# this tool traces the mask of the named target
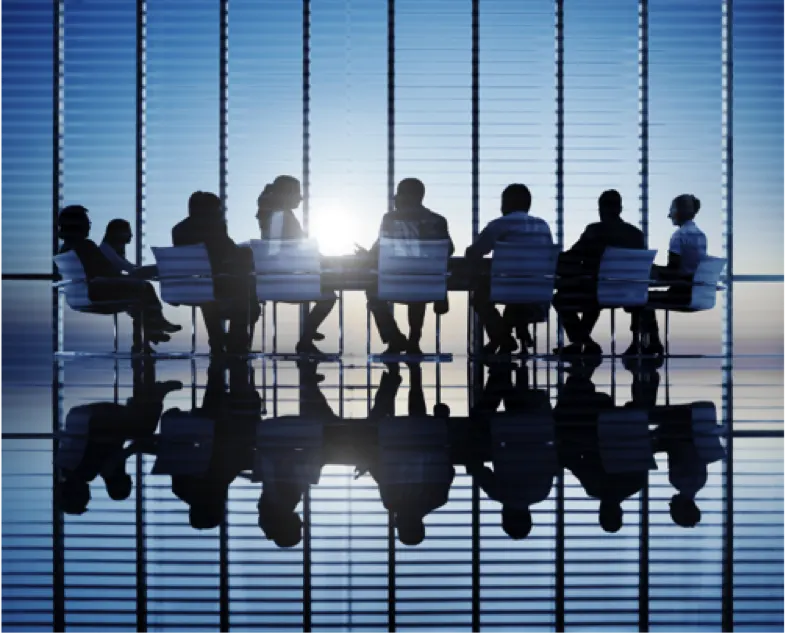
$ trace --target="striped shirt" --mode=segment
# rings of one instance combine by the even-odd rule
[[[495,246],[499,241],[532,246],[547,245],[553,245],[553,241],[551,231],[547,223],[542,219],[522,211],[514,211],[493,220],[486,226],[466,253],[467,257],[482,257],[494,250]]]

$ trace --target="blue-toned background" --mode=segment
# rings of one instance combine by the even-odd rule
[[[387,205],[387,177],[419,176],[427,185],[426,204],[447,217],[459,251],[472,241],[472,25],[470,0],[400,0],[394,4],[394,145],[388,157],[388,3],[371,0],[321,0],[310,3],[308,141],[303,126],[303,12],[301,3],[231,0],[228,21],[227,215],[231,234],[238,242],[258,236],[254,201],[265,184],[281,172],[303,177],[304,158],[309,170],[309,225],[325,253],[351,253],[354,242],[370,244]],[[649,187],[642,191],[641,80],[638,3],[571,0],[564,7],[564,244],[569,246],[596,215],[596,198],[604,188],[615,187],[624,195],[625,217],[639,224],[644,196],[648,204],[649,243],[664,258],[672,227],[666,215],[672,197],[691,191],[703,201],[698,223],[708,236],[710,253],[724,256],[725,206],[732,201],[735,275],[782,275],[783,199],[782,3],[738,0],[733,4],[732,48],[726,44],[721,0],[648,2],[648,85]],[[47,0],[3,1],[3,275],[51,273],[53,200],[89,207],[97,242],[110,218],[134,220],[136,211],[136,2],[129,0],[66,0],[62,5],[61,139],[58,165],[53,165],[53,2]],[[219,191],[220,0],[156,0],[145,3],[143,149],[143,259],[152,262],[151,246],[169,244],[170,228],[185,215],[188,196],[196,189]],[[556,99],[555,6],[551,0],[481,0],[479,12],[479,227],[498,215],[500,189],[512,181],[526,182],[534,193],[533,211],[556,227]],[[782,284],[736,284],[736,350],[758,354],[782,348]],[[721,310],[673,320],[685,343],[676,342],[676,352],[719,353]],[[105,319],[67,314],[67,349],[101,349],[105,342],[91,335],[109,330]],[[443,350],[462,351],[465,340],[465,297],[457,296],[443,331]],[[29,327],[27,306],[36,302],[34,285],[9,289],[16,299],[5,310],[6,328]],[[361,296],[347,296],[347,327],[365,327]],[[733,100],[724,104],[723,58],[733,53]],[[730,164],[722,109],[732,105],[732,181],[725,177]],[[167,349],[186,349],[185,334],[172,340]],[[364,352],[364,340],[349,341],[349,352]],[[188,321],[189,313],[172,309],[170,319]],[[326,325],[333,346],[337,315]],[[53,199],[53,168],[62,194]]]

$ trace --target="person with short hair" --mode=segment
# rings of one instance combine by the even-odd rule
[[[523,247],[534,246],[553,245],[552,233],[546,221],[529,213],[532,201],[531,193],[525,184],[514,183],[505,188],[501,196],[501,216],[491,221],[466,250],[465,257],[469,262],[476,262],[492,251],[499,242],[519,244]],[[485,328],[489,341],[482,350],[487,354],[514,352],[519,346],[512,336],[512,318],[503,319],[497,308],[490,301],[490,279],[482,279],[473,293],[472,301],[475,310]],[[533,345],[527,331],[521,338],[525,346]],[[519,336],[525,330],[526,325],[518,326]]]
[[[396,190],[394,210],[383,216],[378,237],[405,240],[449,240],[448,254],[452,255],[454,249],[446,219],[423,205],[425,186],[423,182],[415,178],[405,178],[399,182]],[[367,291],[368,307],[374,318],[382,342],[388,345],[385,354],[399,354],[403,352],[415,355],[423,354],[420,345],[427,304],[422,302],[411,302],[407,304],[408,312],[409,333],[408,337],[402,333],[395,320],[392,307],[388,302],[380,300],[377,291]],[[358,254],[366,254],[371,262],[378,262],[380,243],[379,238],[368,252],[358,247]],[[433,306],[438,315],[448,312],[447,301],[440,301]]]
[[[631,249],[645,249],[645,238],[642,231],[622,219],[622,197],[618,191],[611,189],[603,192],[598,199],[600,221],[587,226],[576,243],[568,250],[560,255],[558,273],[562,280],[559,290],[554,298],[554,305],[562,319],[563,326],[570,343],[553,353],[602,355],[602,348],[590,335],[599,318],[601,309],[597,302],[597,278],[601,260],[606,248],[611,247]],[[576,309],[576,302],[584,309]]]

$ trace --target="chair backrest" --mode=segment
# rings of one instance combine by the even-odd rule
[[[648,426],[648,412],[644,410],[628,409],[622,408],[601,412],[598,418],[598,432],[600,459],[606,472],[611,473],[640,472],[657,468]]]
[[[207,471],[212,456],[215,427],[215,423],[212,419],[201,417],[190,412],[175,409],[167,411],[162,417],[157,445],[158,453],[153,469],[153,474],[182,475],[202,475]]]
[[[600,262],[597,289],[597,298],[600,306],[617,307],[644,306],[648,299],[649,281],[652,267],[657,250],[625,249],[613,247],[607,247],[604,252]]]
[[[71,282],[62,286],[65,294],[66,302],[71,309],[80,310],[90,307],[92,303],[89,298],[88,293],[88,285],[85,271],[80,259],[74,251],[71,251],[54,256],[54,261],[60,274],[64,281]]]
[[[726,453],[720,439],[722,429],[717,424],[717,414],[715,404],[709,401],[699,401],[691,404],[692,440],[702,463],[709,464],[724,458]]]
[[[380,242],[378,268],[378,296],[380,300],[398,302],[427,302],[444,300],[447,295],[447,270],[449,255],[449,240],[444,239],[434,240],[381,237]]]
[[[559,247],[554,245],[530,245],[500,242],[494,248],[491,266],[491,279],[490,300],[495,303],[510,304],[527,304],[550,303],[553,297],[555,275],[559,252]]]
[[[161,298],[166,302],[173,305],[202,305],[215,300],[212,272],[206,247],[203,243],[195,245],[172,247],[153,247],[152,251],[156,260],[160,282]]]
[[[256,290],[259,301],[303,302],[322,299],[321,282],[321,258],[316,241],[309,239],[283,240],[272,240],[254,240],[250,242],[252,250],[256,280]]]
[[[726,259],[717,257],[707,256],[700,261],[693,277],[693,284],[689,309],[698,311],[712,309],[715,305],[716,301],[717,287],[723,270],[726,264]]]
[[[323,463],[324,425],[322,421],[298,416],[286,416],[277,418],[264,419],[256,426],[256,447],[253,470],[253,481],[281,481],[313,485],[318,484]]]

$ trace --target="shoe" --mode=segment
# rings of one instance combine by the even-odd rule
[[[644,346],[641,351],[643,355],[652,356],[660,356],[664,355],[665,350],[663,345],[659,339],[654,339]]]
[[[159,343],[171,341],[171,337],[166,333],[159,330],[154,330],[147,333],[147,340],[152,343]]]
[[[409,341],[406,346],[405,353],[409,355],[422,355],[423,353],[420,347],[419,342],[415,341]]]
[[[583,355],[588,356],[602,356],[603,350],[601,346],[593,340],[589,340],[589,341],[583,344]]]
[[[382,354],[389,355],[400,354],[405,351],[406,351],[408,343],[407,339],[402,335],[400,335],[389,342],[387,348]]]
[[[639,341],[633,340],[629,346],[621,355],[627,357],[634,356],[638,356],[642,353],[642,349]]]
[[[518,342],[511,336],[504,340],[499,347],[499,354],[510,354],[514,352],[518,349]]]
[[[557,355],[568,356],[577,356],[582,354],[582,350],[583,346],[579,343],[572,343],[559,348],[554,348],[553,353]]]
[[[318,356],[326,356],[323,352],[316,347],[313,341],[307,340],[301,340],[296,344],[295,351],[299,354],[306,354]]]
[[[325,339],[325,335],[317,331],[313,333],[312,337],[311,337],[313,341],[322,341]]]
[[[162,319],[153,321],[152,327],[163,332],[170,333],[174,333],[178,332],[182,330],[182,326],[177,324],[172,323],[165,319],[161,318]]]

